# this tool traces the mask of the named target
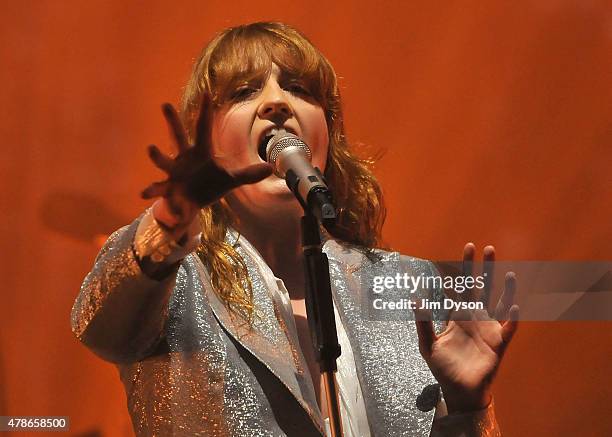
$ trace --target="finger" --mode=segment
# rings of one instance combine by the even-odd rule
[[[473,265],[475,254],[475,245],[470,242],[464,246],[463,255],[463,261],[462,265],[463,273],[464,278],[473,275]],[[465,290],[463,293],[459,293],[460,300],[466,301],[470,299],[470,294],[471,294],[469,290]]]
[[[174,166],[174,162],[171,158],[166,155],[162,153],[156,145],[148,145],[148,154],[150,158],[156,166],[165,172],[169,174]]]
[[[426,360],[431,356],[433,345],[437,338],[433,326],[431,311],[425,310],[414,309],[416,328],[419,341],[419,349],[421,353]]]
[[[472,275],[474,256],[475,258],[475,246],[473,242],[469,242],[464,246],[463,255],[463,275]]]
[[[234,172],[232,175],[237,185],[250,184],[258,182],[264,179],[272,174],[273,170],[273,166],[267,163],[259,163]]]
[[[494,317],[499,321],[506,320],[508,312],[513,302],[516,291],[516,275],[512,272],[507,272],[505,278],[505,284],[504,291],[497,304],[495,311]]]
[[[196,126],[195,146],[203,160],[211,159],[211,147],[210,140],[212,116],[211,105],[211,100],[208,92],[204,92],[200,106],[200,110]]]
[[[510,342],[516,331],[518,327],[519,309],[518,305],[512,305],[509,311],[509,319],[503,323],[502,328],[502,338],[506,346]]]
[[[166,195],[168,191],[170,185],[169,181],[163,181],[161,182],[155,182],[150,185],[142,191],[141,196],[144,199],[149,199],[157,197],[162,197]]]
[[[171,133],[177,146],[179,153],[184,152],[189,146],[186,134],[182,123],[175,108],[170,103],[164,103],[162,106],[162,111],[165,118],[170,128]]]
[[[483,255],[483,268],[484,286],[482,292],[481,301],[483,302],[484,308],[488,309],[489,305],[493,282],[494,273],[495,253],[495,249],[493,245],[489,245],[484,248]]]

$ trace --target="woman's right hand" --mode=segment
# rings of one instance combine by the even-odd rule
[[[212,119],[212,104],[207,93],[203,99],[196,127],[195,144],[189,145],[184,128],[174,107],[167,103],[161,107],[178,149],[178,155],[174,158],[161,152],[157,146],[151,144],[148,149],[149,155],[154,164],[168,175],[166,180],[152,183],[142,193],[142,199],[162,198],[153,205],[154,218],[174,233],[175,238],[179,238],[196,217],[200,209],[220,198],[230,190],[244,184],[256,183],[270,175],[273,171],[272,166],[266,163],[260,163],[235,171],[229,172],[218,165],[212,157],[211,131]]]

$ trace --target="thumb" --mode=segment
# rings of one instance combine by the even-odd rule
[[[232,175],[237,185],[250,184],[258,182],[264,179],[272,174],[273,170],[272,164],[264,163],[260,163],[235,171],[234,171]]]
[[[431,353],[433,344],[437,338],[433,326],[431,312],[427,310],[414,309],[416,327],[419,343],[419,349],[424,358],[428,360]]]

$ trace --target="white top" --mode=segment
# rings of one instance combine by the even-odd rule
[[[342,352],[337,362],[338,370],[336,374],[344,437],[371,437],[362,391],[356,373],[356,366],[351,346],[347,335],[334,304],[334,311],[338,340]],[[297,333],[289,294],[281,279],[276,278],[278,295],[284,306],[285,318],[291,324],[290,328],[297,337]],[[326,420],[327,434],[331,435],[328,417]]]

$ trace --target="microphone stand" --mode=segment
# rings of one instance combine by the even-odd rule
[[[294,194],[306,213],[301,220],[302,247],[304,259],[305,283],[305,302],[310,333],[316,359],[319,365],[325,388],[331,435],[333,437],[343,437],[342,423],[339,407],[338,388],[335,373],[337,369],[336,359],[340,356],[341,352],[338,342],[330,283],[328,258],[322,251],[322,246],[319,223],[326,227],[332,226],[336,219],[336,213],[329,190],[319,169],[310,165],[311,154],[307,145],[296,136],[283,131],[283,133],[278,132],[266,144],[266,160],[274,165],[277,175],[284,178],[288,187]]]
[[[342,423],[339,406],[338,389],[335,373],[337,369],[336,359],[340,356],[341,352],[337,337],[329,272],[329,265],[327,255],[322,252],[322,244],[319,226],[319,220],[305,207],[305,215],[301,220],[302,245],[304,260],[306,284],[305,291],[305,299],[308,322],[315,354],[324,382],[331,433],[332,437],[343,437]]]

